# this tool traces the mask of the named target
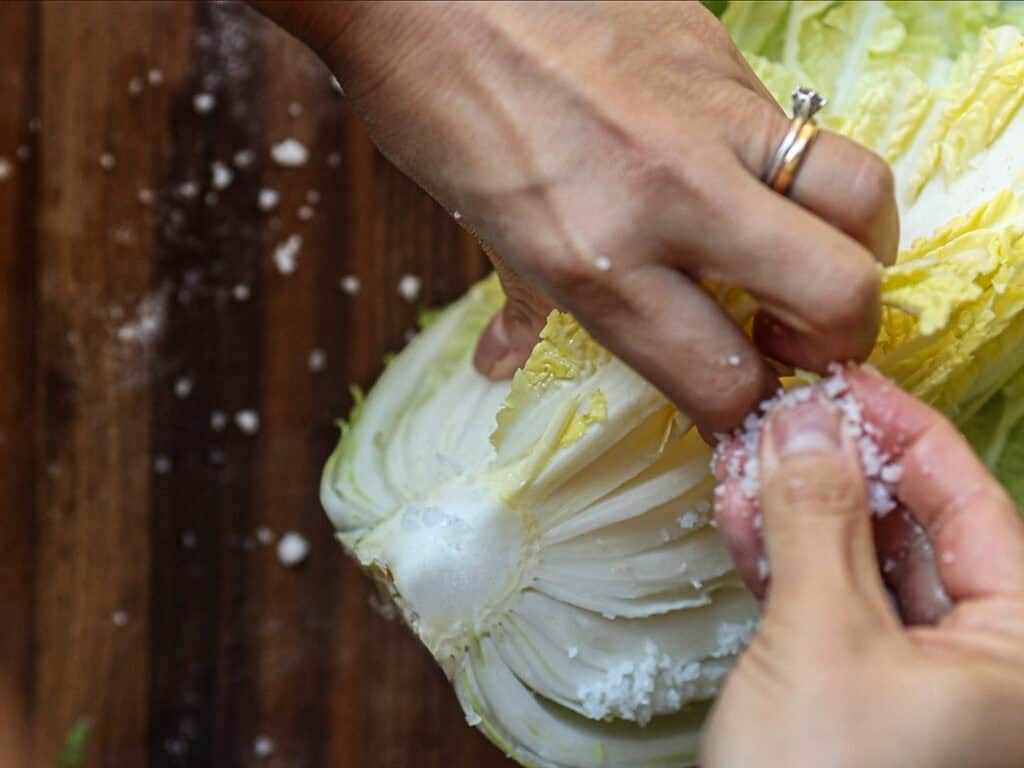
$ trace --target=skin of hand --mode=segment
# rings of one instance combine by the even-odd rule
[[[335,72],[349,100],[381,151],[439,201],[482,241],[503,280],[508,301],[481,339],[474,362],[492,378],[508,377],[525,360],[552,305],[571,311],[599,341],[661,389],[708,433],[733,427],[776,383],[761,355],[817,371],[833,360],[861,359],[872,347],[879,321],[879,266],[895,259],[899,228],[891,172],[879,157],[841,137],[823,131],[814,142],[787,199],[758,181],[790,123],[734,46],[723,26],[699,3],[256,3],[257,7],[312,46]],[[710,279],[746,289],[760,304],[751,341],[701,286]]]
[[[931,616],[930,623],[905,626],[888,598],[876,548],[886,549],[872,525],[857,447],[841,430],[837,415],[817,400],[769,415],[760,446],[762,533],[751,524],[751,503],[727,486],[716,511],[721,529],[750,587],[768,596],[761,625],[718,699],[703,740],[704,768],[743,766],[915,768],[1009,768],[1024,765],[1024,525],[1010,499],[948,420],[874,373],[852,370],[846,375],[868,421],[882,430],[881,447],[898,460],[903,472],[895,490],[899,501],[927,537],[930,547],[905,547],[905,568],[884,576],[904,613]],[[928,603],[937,592],[919,588],[937,573],[946,609],[937,617]],[[765,586],[754,563],[765,552],[770,565],[770,583]]]

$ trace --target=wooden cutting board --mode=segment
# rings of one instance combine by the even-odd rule
[[[0,660],[29,719],[34,766],[55,766],[69,730],[84,718],[94,723],[84,766],[483,767],[510,764],[465,722],[445,678],[405,628],[373,610],[369,583],[339,549],[317,499],[320,468],[337,440],[333,420],[348,413],[350,382],[368,386],[414,325],[418,308],[453,299],[487,269],[477,247],[440,208],[378,155],[315,56],[244,6],[231,4],[21,3],[0,3],[0,157],[11,163],[0,185]],[[256,532],[304,534],[312,549],[303,565],[286,569]],[[270,160],[269,147],[291,137],[309,149],[302,167],[281,167]],[[272,254],[295,234],[302,237],[294,272],[282,274]],[[401,299],[396,286],[407,272],[423,281],[416,301]],[[236,413],[250,410],[259,416],[258,432],[249,434],[235,424]],[[261,188],[280,194],[275,211],[259,210]],[[362,290],[352,297],[338,287],[344,275],[358,276]],[[311,371],[310,354],[324,363]],[[257,744],[273,749],[260,759]]]

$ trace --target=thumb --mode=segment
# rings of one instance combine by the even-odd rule
[[[483,244],[483,249],[490,259],[499,277],[507,300],[485,329],[478,342],[474,358],[474,365],[478,371],[493,380],[509,378],[525,362],[536,343],[553,304],[517,273],[487,244]]]
[[[838,408],[819,397],[771,412],[761,442],[761,493],[765,546],[771,570],[771,584],[766,613],[791,612],[801,625],[866,617],[893,623],[894,619],[879,572],[865,483],[855,440],[844,430]]]

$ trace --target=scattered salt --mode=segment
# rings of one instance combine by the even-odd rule
[[[411,274],[404,274],[400,279],[398,286],[398,293],[407,302],[413,302],[418,298],[422,283],[420,278]]]
[[[457,210],[455,210],[452,215],[454,220],[458,221],[461,220],[462,216],[461,212]]]
[[[269,736],[258,736],[253,743],[253,753],[256,758],[261,759],[269,757],[274,752],[274,742]]]
[[[340,287],[343,292],[348,295],[353,296],[359,294],[361,287],[361,282],[357,276],[353,275],[346,275],[341,278],[340,283]]]
[[[264,188],[259,191],[257,203],[260,210],[266,212],[273,210],[278,205],[279,199],[279,194],[275,189]]]
[[[308,156],[308,151],[302,143],[294,139],[290,138],[274,145],[271,150],[271,157],[277,164],[286,167],[298,167],[303,165],[307,162]]]
[[[741,359],[739,355],[735,354],[727,356],[726,360],[727,364],[732,367],[739,367],[741,363]]]
[[[116,160],[111,152],[103,152],[99,158],[99,164],[102,169],[106,171],[112,170],[116,164]]]
[[[569,646],[567,649],[567,655],[569,659],[573,659],[577,658],[578,654],[578,648],[575,646]]]
[[[148,206],[153,204],[155,197],[154,192],[148,188],[141,188],[137,194],[137,198],[140,204]]]
[[[286,275],[293,273],[296,269],[297,265],[297,258],[302,246],[302,237],[297,234],[293,234],[284,241],[276,246],[273,255],[274,262],[278,270],[281,274]]]
[[[11,175],[13,166],[11,162],[6,158],[0,156],[0,181],[6,180]]]
[[[159,475],[166,475],[170,473],[172,469],[172,462],[170,458],[164,455],[159,455],[154,458],[153,466],[155,473]]]
[[[191,378],[187,377],[181,377],[174,383],[174,394],[180,399],[185,399],[189,397],[193,389],[193,382]]]
[[[308,221],[312,219],[314,215],[314,210],[311,206],[303,205],[298,208],[297,212],[297,216],[300,220],[304,221]]]
[[[220,161],[214,161],[211,165],[212,186],[216,189],[221,190],[225,189],[231,184],[234,174],[230,167]]]
[[[258,527],[255,533],[256,539],[261,545],[268,546],[274,541],[274,534],[268,527]]]
[[[326,362],[326,355],[324,350],[318,348],[313,350],[309,353],[308,360],[308,367],[311,372],[320,372],[325,368]]]
[[[257,433],[259,429],[260,423],[259,415],[253,410],[247,408],[237,412],[235,416],[235,421],[236,425],[243,433],[251,435]]]
[[[244,149],[235,153],[233,157],[233,163],[236,167],[241,169],[251,166],[255,158],[254,152],[248,149]]]
[[[128,621],[128,615],[126,611],[118,609],[113,612],[111,618],[113,624],[117,627],[123,627],[127,625]]]
[[[185,199],[193,199],[198,196],[199,189],[199,185],[194,181],[189,180],[181,183],[177,188],[178,193]]]
[[[216,105],[216,100],[215,96],[209,93],[201,92],[193,95],[193,107],[198,114],[206,114],[212,111]]]
[[[308,541],[302,534],[291,531],[284,534],[278,542],[277,555],[279,562],[286,567],[292,567],[301,564],[308,556],[310,548]]]
[[[164,76],[162,70],[154,68],[148,71],[147,75],[147,79],[150,85],[154,86],[158,86],[162,84],[164,80]]]
[[[248,284],[242,283],[237,283],[232,289],[232,296],[236,301],[243,302],[248,300],[251,295],[251,290]]]
[[[226,428],[227,422],[227,417],[226,413],[220,410],[211,411],[210,418],[210,426],[213,431],[218,432],[222,431]]]
[[[611,268],[611,262],[609,258],[605,256],[600,256],[595,259],[595,264],[596,268],[600,271],[609,271]]]

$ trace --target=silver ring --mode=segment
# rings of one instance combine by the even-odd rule
[[[787,195],[806,152],[817,133],[817,126],[814,120],[814,115],[827,104],[827,100],[812,88],[799,87],[792,93],[793,105],[793,116],[788,130],[773,156],[763,176],[763,182],[780,194]]]

